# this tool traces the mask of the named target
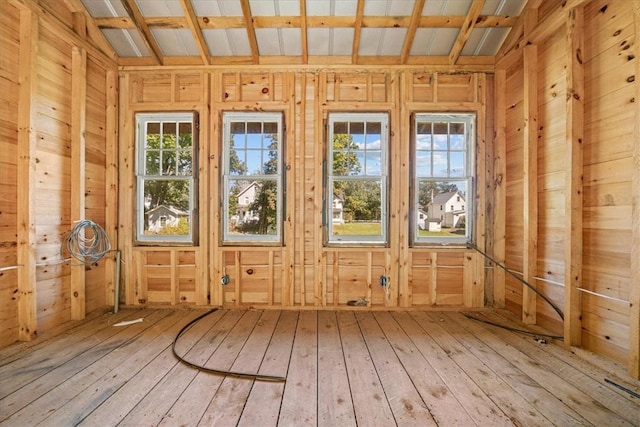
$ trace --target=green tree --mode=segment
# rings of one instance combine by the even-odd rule
[[[232,135],[230,142],[229,151],[229,173],[232,175],[245,175],[247,171],[247,166],[239,157],[235,148],[234,140]],[[234,181],[235,183],[229,190],[228,211],[228,215],[232,216],[237,214],[238,206],[238,195],[247,183],[246,181]]]
[[[381,218],[381,189],[378,182],[370,181],[346,181],[344,207],[347,212],[347,216],[356,221],[379,221]]]
[[[333,142],[333,150],[332,169],[334,178],[342,176],[352,176],[361,173],[361,166],[356,154],[350,150],[359,148],[354,142],[352,136],[344,134],[334,135]],[[334,182],[334,195],[343,198],[346,204],[347,196],[345,191],[347,186],[347,182],[338,180]]]
[[[175,180],[162,178],[191,175],[193,168],[193,152],[192,137],[190,133],[180,134],[177,141],[175,133],[162,134],[162,140],[159,133],[149,133],[146,138],[145,145],[145,169],[144,174],[148,177],[144,182],[145,222],[148,228],[148,217],[145,213],[161,205],[170,206],[186,212],[190,210],[189,182],[185,180]]]
[[[258,212],[258,220],[256,233],[261,234],[269,234],[269,231],[275,228],[277,217],[277,181],[268,179],[263,181],[259,187],[258,192],[254,201],[251,205],[251,210]],[[265,175],[276,175],[278,172],[278,144],[277,135],[270,135],[271,143],[269,144],[268,159],[264,164],[262,173]]]

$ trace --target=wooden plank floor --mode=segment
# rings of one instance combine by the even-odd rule
[[[221,426],[375,426],[379,425],[462,426],[566,426],[571,425],[640,426],[640,400],[604,379],[639,392],[640,382],[629,379],[623,368],[609,362],[591,363],[596,357],[581,358],[550,340],[543,344],[533,337],[473,320],[458,312],[417,311],[393,312],[360,310],[333,311],[217,310],[197,323],[180,339],[177,350],[191,362],[211,368],[286,377],[286,382],[269,382],[207,374],[177,362],[170,346],[179,330],[204,310],[127,310],[96,317],[50,340],[27,344],[19,344],[0,350],[0,426],[105,426],[192,425]],[[514,321],[502,312],[484,311],[473,314],[504,325],[517,326]],[[117,322],[142,318],[143,322],[121,327],[112,326]]]

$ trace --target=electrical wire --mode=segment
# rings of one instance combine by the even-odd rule
[[[521,278],[509,269],[481,250],[474,244],[470,243],[467,243],[467,247],[475,250],[489,260],[509,274],[517,280],[526,286],[539,296],[553,308],[563,321],[564,319],[564,315],[561,309],[551,300],[545,295],[538,290],[532,285],[525,280]]]
[[[466,317],[470,319],[475,320],[487,324],[505,329],[512,332],[520,333],[537,337],[542,337],[552,339],[563,340],[563,336],[544,334],[538,333],[531,331],[515,328],[497,323],[486,319],[482,319],[478,317],[474,316],[469,313],[461,313]]]
[[[176,349],[177,343],[180,337],[192,327],[196,323],[200,320],[210,315],[219,309],[215,308],[199,316],[192,320],[179,331],[174,340],[172,346],[172,350],[175,357],[181,362],[194,369],[204,372],[217,375],[228,376],[245,379],[251,379],[260,381],[277,382],[282,382],[286,381],[286,377],[259,374],[238,372],[209,368],[186,360],[183,356],[179,355]]]
[[[65,247],[68,253],[83,264],[90,265],[95,264],[103,258],[111,249],[110,241],[105,231],[101,226],[90,220],[83,220],[76,223],[67,236],[65,240]]]

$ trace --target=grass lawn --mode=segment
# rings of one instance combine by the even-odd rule
[[[357,223],[345,223],[340,225],[336,224],[333,225],[333,233],[336,235],[381,235],[381,223],[363,223],[359,222]]]
[[[424,230],[418,230],[418,236],[423,237],[451,237],[453,236],[458,237],[466,235],[464,229],[443,229],[442,231],[436,232]]]

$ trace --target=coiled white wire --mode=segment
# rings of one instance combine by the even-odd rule
[[[66,241],[66,251],[81,263],[89,265],[95,264],[107,254],[111,250],[110,241],[104,229],[99,225],[90,220],[82,220],[75,224],[67,236]]]

